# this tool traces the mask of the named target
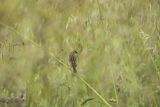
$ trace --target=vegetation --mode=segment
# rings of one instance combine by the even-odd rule
[[[160,13],[160,0],[11,0],[0,0],[0,107],[160,107]],[[69,61],[69,53],[74,50],[78,51],[77,73],[73,75]]]

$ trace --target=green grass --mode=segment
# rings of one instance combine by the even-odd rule
[[[115,0],[13,0],[12,2],[9,0],[1,0],[0,3],[0,99],[6,96],[13,98],[19,95],[22,91],[25,92],[25,100],[22,105],[22,107],[160,107],[160,90],[160,19],[160,4],[159,0],[125,0],[121,1]],[[70,53],[74,48],[78,51],[78,66],[76,75],[73,74],[69,64],[68,58]],[[4,104],[0,102],[0,107],[14,107],[15,103]]]

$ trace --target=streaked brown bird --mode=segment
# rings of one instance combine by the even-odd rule
[[[78,54],[76,50],[74,50],[70,53],[69,57],[69,61],[72,67],[74,73],[78,72],[77,71],[76,66],[77,68],[77,54]]]

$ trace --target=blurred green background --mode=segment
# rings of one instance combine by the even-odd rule
[[[71,71],[59,61],[69,65],[68,58],[70,52],[74,49],[78,50],[78,75],[83,78],[108,101],[112,107],[160,107],[160,0],[0,0],[0,97],[9,96],[9,97],[16,96],[21,90],[25,90],[25,100],[22,107],[107,107],[99,97],[81,81],[79,79],[72,75]],[[93,100],[83,103],[89,98],[94,98]],[[0,103],[0,107],[4,107],[4,103]],[[8,106],[13,106],[12,104]]]

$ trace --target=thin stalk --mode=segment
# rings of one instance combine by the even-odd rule
[[[112,75],[112,79],[114,87],[115,97],[116,95],[116,101],[117,107],[118,107],[118,97],[115,85],[115,81],[113,77],[113,73],[111,73]]]

